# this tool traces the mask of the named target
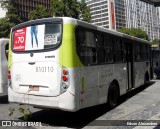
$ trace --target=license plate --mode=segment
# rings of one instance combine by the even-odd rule
[[[32,91],[39,91],[39,86],[29,86],[29,90]]]

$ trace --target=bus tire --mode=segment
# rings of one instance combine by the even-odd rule
[[[147,71],[144,78],[144,83],[145,85],[148,80],[149,82],[149,75]]]
[[[108,95],[108,102],[109,106],[112,110],[114,108],[118,105],[119,95],[119,90],[118,86],[114,83],[113,83],[109,86]]]

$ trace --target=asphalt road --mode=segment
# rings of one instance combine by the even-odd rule
[[[39,129],[66,128],[74,128],[97,129],[105,129],[109,128],[114,129],[133,129],[131,128],[138,129],[160,129],[160,125],[148,126],[119,126],[122,125],[116,126],[108,126],[104,125],[107,123],[111,123],[113,122],[115,125],[116,120],[125,120],[129,122],[132,120],[160,120],[160,80],[153,80],[147,84],[137,89],[136,89],[129,93],[121,97],[120,104],[114,109],[110,110],[105,104],[97,106],[84,109],[74,113],[67,112],[53,109],[40,109],[34,108],[30,106],[26,106],[25,108],[30,108],[32,113],[32,115],[29,121],[38,122],[42,122],[43,127],[31,127],[29,128],[32,129],[34,128]],[[0,120],[23,120],[23,115],[19,114],[17,110],[18,110],[19,106],[18,104],[8,103],[7,91],[6,88],[4,94],[0,94]],[[9,108],[12,108],[11,107],[15,108],[16,111],[14,112],[13,116],[10,117],[8,114]],[[10,128],[17,129],[24,129],[24,128],[28,129],[29,127],[12,127]],[[7,129],[10,127],[0,127],[0,129]]]

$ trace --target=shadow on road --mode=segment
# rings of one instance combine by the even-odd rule
[[[109,111],[111,111],[110,110],[105,103],[102,105],[96,106],[84,109],[74,113],[72,112],[67,112],[54,109],[47,109],[41,110],[32,114],[32,116],[29,121],[41,122],[46,125],[53,126],[67,127],[72,128],[82,128]],[[120,104],[126,101],[140,92],[144,90],[155,83],[156,82],[150,82],[136,89],[131,92],[127,93],[127,94],[122,96],[120,102]],[[23,119],[22,117],[19,119]]]
[[[8,95],[3,95],[5,96],[0,96],[0,104],[8,104]]]
[[[139,87],[131,91],[126,94],[121,96],[120,103],[120,104],[126,101],[137,94],[143,91],[154,84],[156,82],[154,81],[149,81],[151,82],[147,82],[146,84]]]
[[[37,121],[41,122],[45,125],[54,126],[64,127],[75,128],[82,128],[87,125],[91,122],[95,120],[97,118],[109,111],[109,108],[107,108],[106,104],[103,104],[103,105],[91,107],[92,108],[88,108],[75,112],[69,112],[53,109],[48,109],[42,110],[32,114],[32,116],[29,121],[33,121],[37,122]],[[23,119],[22,117],[19,119]]]

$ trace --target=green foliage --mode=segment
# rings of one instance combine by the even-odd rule
[[[90,10],[91,9],[87,8],[87,3],[86,5],[85,0],[82,0],[80,6],[81,17],[83,21],[91,22],[89,21],[91,21],[91,17]]]
[[[89,8],[87,7],[85,1],[79,2],[78,2],[75,0],[51,0],[51,15],[57,17],[70,17],[78,19],[83,19],[81,20],[88,21],[88,23],[91,19],[91,16]]]
[[[15,110],[13,109],[15,108],[9,108],[9,116],[12,116]]]
[[[32,113],[29,108],[26,109],[20,106],[18,109],[20,115],[23,115],[24,121],[28,121],[32,114]],[[13,108],[9,108],[9,116],[13,116],[13,115],[15,111],[15,109]]]
[[[13,24],[9,22],[7,18],[1,18],[0,21],[0,38],[5,37],[9,37],[10,30],[12,25]]]
[[[29,108],[27,109],[25,109],[21,107],[18,109],[20,114],[24,115],[24,121],[28,121],[32,114],[32,113]]]
[[[138,29],[136,28],[131,28],[129,29],[125,28],[121,28],[123,29],[119,29],[118,31],[129,35],[137,37],[142,39],[149,40],[149,38],[146,32],[139,28]]]
[[[51,3],[51,13],[53,16],[64,17],[62,16],[68,17],[70,17],[77,18],[78,20],[80,11],[79,8],[79,3],[77,1],[73,0],[52,0]]]
[[[151,43],[152,47],[159,47],[160,45],[160,39],[154,39]]]
[[[2,7],[7,9],[6,16],[7,19],[8,17],[9,22],[13,22],[14,24],[18,24],[22,22],[21,18],[18,16],[18,6],[15,2],[14,0],[7,0],[2,2]]]
[[[56,16],[62,17],[63,15],[64,3],[62,1],[56,0],[51,0],[51,6],[50,11],[51,9],[51,15]]]
[[[159,45],[160,43],[160,39],[155,39],[150,43],[153,45]]]
[[[9,35],[10,31],[13,26],[22,22],[22,21],[18,16],[18,7],[16,3],[15,4],[14,0],[8,0],[1,2],[1,5],[2,7],[7,9],[6,17],[5,18],[1,18],[0,21],[0,38],[3,37],[9,37]]]
[[[36,10],[30,11],[29,15],[29,19],[32,20],[43,18],[45,18],[49,17],[49,10],[48,12],[47,8],[42,5],[38,5],[35,9]]]

